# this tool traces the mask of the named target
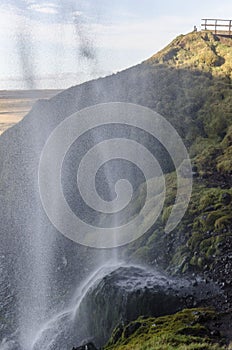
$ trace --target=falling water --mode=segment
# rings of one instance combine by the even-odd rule
[[[63,310],[63,304],[58,307],[52,302],[53,285],[53,275],[58,266],[55,260],[56,244],[56,237],[44,230],[43,223],[40,219],[40,206],[37,202],[33,204],[37,206],[37,216],[32,226],[30,216],[26,224],[30,236],[20,235],[21,252],[17,260],[16,272],[18,305],[17,320],[18,326],[15,333],[8,340],[4,338],[0,346],[0,350],[13,349],[19,346],[23,350],[51,350],[59,339],[59,345],[64,350],[68,343],[68,338],[74,341],[74,335],[70,334],[75,315],[78,311],[78,307],[87,290],[97,280],[112,270],[111,264],[118,265],[118,256],[117,249],[113,249],[111,254],[105,250],[99,251],[95,265],[96,271],[76,289],[72,300]],[[57,18],[61,22],[72,22],[74,30],[74,42],[77,48],[76,59],[89,70],[90,74],[97,72],[97,52],[93,36],[87,21],[78,14],[78,4],[74,1],[59,1]],[[16,36],[18,57],[25,88],[31,90],[36,89],[37,69],[35,57],[39,51],[35,40],[36,34],[28,19],[25,23],[21,21],[16,25]],[[35,193],[37,190],[37,179],[33,179]],[[64,55],[62,47],[61,52],[57,52],[58,59]],[[28,172],[33,164],[28,159]],[[34,143],[35,153],[38,153],[36,141]],[[97,270],[108,261],[107,267]],[[117,226],[117,219],[115,215],[113,225]],[[37,140],[36,135],[29,135],[32,139]],[[65,344],[60,344],[63,335]],[[105,174],[105,179],[109,178],[110,174]],[[82,340],[77,336],[77,342]],[[109,195],[113,199],[113,192]],[[54,194],[54,203],[57,198]],[[57,69],[62,69],[62,65]]]
[[[25,234],[20,235],[22,250],[18,260],[17,267],[18,273],[17,277],[18,281],[18,321],[19,326],[18,333],[19,342],[23,350],[30,350],[30,342],[38,328],[39,324],[43,322],[48,309],[49,302],[48,298],[49,292],[49,284],[50,280],[49,271],[51,271],[52,253],[52,238],[45,234],[40,226],[39,213],[38,209],[38,218],[33,223],[33,227],[31,231],[31,237],[25,237]],[[36,89],[36,71],[35,58],[36,52],[33,37],[33,30],[27,19],[25,23],[21,21],[16,25],[16,34],[18,54],[24,85],[27,90],[32,90],[32,99],[33,97],[33,90]],[[28,217],[28,227],[32,226]],[[36,179],[34,179],[34,187],[36,190]]]
[[[97,281],[100,280],[121,265],[116,266],[108,264],[98,269],[79,286],[76,291],[67,309],[55,315],[41,326],[34,339],[31,345],[31,350],[50,350],[59,348],[63,350],[68,350],[72,348],[75,344],[81,344],[85,339],[82,338],[81,331],[81,324],[76,325],[76,320],[80,305],[86,294]]]

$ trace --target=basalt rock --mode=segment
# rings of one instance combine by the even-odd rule
[[[152,316],[156,317],[165,315],[172,314],[185,308],[195,307],[201,305],[212,304],[212,300],[215,296],[220,297],[220,289],[213,284],[200,280],[196,283],[188,280],[170,278],[167,276],[158,272],[146,270],[139,267],[131,266],[129,267],[121,267],[112,272],[99,281],[88,291],[79,308],[79,312],[76,316],[76,326],[80,333],[80,324],[82,324],[82,339],[93,339],[94,343],[99,347],[103,346],[107,341],[114,328],[121,322],[126,323],[134,320],[141,315],[148,317]],[[140,324],[133,324],[133,327],[139,328]],[[128,336],[132,330],[128,329]]]

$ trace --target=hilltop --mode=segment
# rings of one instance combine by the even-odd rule
[[[214,76],[232,78],[232,42],[231,38],[221,37],[216,36],[208,31],[204,31],[200,32],[195,32],[185,35],[181,35],[176,38],[166,47],[154,55],[145,62],[152,65],[163,64],[177,68],[186,68],[194,70],[194,69],[210,73]]]

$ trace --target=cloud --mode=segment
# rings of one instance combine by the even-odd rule
[[[107,69],[111,71],[120,70],[147,58],[163,47],[178,34],[192,31],[194,23],[199,26],[199,16],[190,14],[185,16],[178,15],[162,16],[147,19],[122,13],[121,17],[106,21],[93,16],[87,16],[88,12],[83,8],[72,5],[71,0],[64,1],[60,0],[55,3],[51,0],[47,2],[35,0],[23,0],[26,5],[24,9],[14,6],[4,7],[0,4],[0,44],[4,55],[0,55],[0,77],[11,70],[13,75],[19,74],[20,62],[24,56],[17,53],[17,49],[20,42],[18,33],[21,33],[22,52],[28,46],[28,55],[32,60],[31,66],[36,68],[35,76],[41,73],[47,74],[51,73],[58,74],[65,72],[72,67],[73,71],[87,71]],[[29,77],[31,68],[25,72]],[[71,81],[71,77],[65,77],[64,80]],[[38,77],[35,84],[39,84]],[[29,56],[30,52],[34,54]],[[95,59],[96,54],[98,59]]]
[[[47,14],[58,14],[58,6],[56,4],[52,3],[40,3],[42,4],[36,3],[31,3],[33,4],[29,4],[28,8],[31,10],[42,13]]]
[[[56,15],[53,20],[44,22],[39,18],[33,16],[28,18],[25,13],[13,11],[3,10],[0,5],[0,31],[5,34],[0,37],[0,43],[4,41],[13,44],[12,39],[12,35],[17,31],[19,23],[27,25],[21,25],[22,31],[31,28],[32,35],[34,43],[40,47],[55,47],[62,46],[64,51],[73,48],[77,49],[82,43],[79,33],[76,35],[77,27],[76,23],[80,23],[81,33],[89,33],[87,43],[94,39],[94,45],[96,48],[121,51],[126,50],[151,50],[151,53],[161,48],[177,35],[181,33],[191,31],[196,19],[189,17],[182,17],[168,16],[157,19],[144,21],[136,20],[127,23],[123,21],[119,26],[118,23],[105,23],[80,21],[74,22],[60,22],[56,21]],[[57,7],[52,3],[47,3],[45,8],[45,3],[40,4],[30,4],[35,11],[51,10],[58,11]],[[76,16],[81,18],[82,13],[77,11]],[[169,22],[169,26],[165,25]]]

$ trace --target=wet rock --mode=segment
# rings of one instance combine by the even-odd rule
[[[216,337],[220,337],[221,336],[220,331],[216,330],[213,330],[209,333],[213,336]]]
[[[192,170],[193,174],[194,173],[198,172],[198,167],[195,165],[193,165]]]
[[[125,329],[124,333],[124,337],[127,338],[129,337],[139,329],[142,325],[140,322],[136,322],[132,324],[129,324]]]
[[[213,205],[209,205],[211,206],[206,207],[204,211],[206,212],[210,212],[215,210],[215,207]]]
[[[201,304],[210,304],[216,295],[220,294],[219,287],[211,283],[206,284],[204,281],[198,280],[197,284],[190,280],[176,279],[167,276],[156,271],[152,271],[138,267],[131,266],[129,267],[121,267],[110,273],[102,279],[97,281],[93,287],[89,290],[83,299],[76,317],[76,327],[80,333],[80,322],[83,326],[81,330],[82,334],[82,339],[92,339],[96,346],[101,347],[106,343],[116,326],[122,322],[127,323],[135,320],[140,316],[150,317],[151,316],[156,317],[175,313],[185,308],[196,307]],[[125,330],[129,336],[134,330],[129,328]],[[134,323],[133,327],[140,327],[140,324]],[[120,337],[121,331],[119,328],[117,337]],[[92,317],[88,317],[91,313]]]
[[[94,345],[93,343],[87,343],[87,344],[77,347],[76,349],[74,346],[72,350],[97,350],[97,349]]]
[[[117,342],[122,336],[124,330],[124,326],[121,322],[116,328],[113,333],[111,337],[113,345],[114,344],[118,343]]]
[[[230,193],[223,193],[221,197],[221,202],[225,205],[226,205],[230,204],[232,199]]]

